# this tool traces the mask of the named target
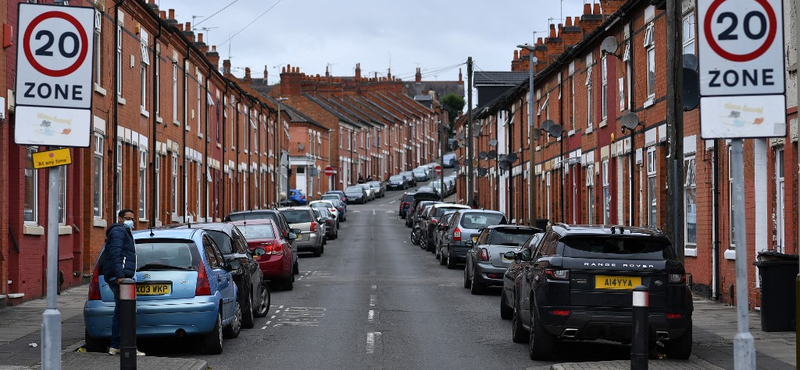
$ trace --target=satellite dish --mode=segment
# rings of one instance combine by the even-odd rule
[[[491,139],[488,144],[489,144],[489,146],[493,147],[497,146],[498,142],[496,139]]]
[[[477,172],[479,176],[484,176],[486,175],[488,171],[485,168],[479,167]]]
[[[459,149],[460,145],[458,141],[453,141],[450,145],[450,149],[453,150]]]
[[[477,137],[480,136],[481,130],[481,126],[477,125],[474,125],[472,128],[472,132],[473,136]]]
[[[505,154],[499,154],[498,157],[498,161],[501,162],[506,162],[507,160],[507,155]]]
[[[555,124],[552,120],[547,120],[542,123],[542,130],[549,132],[550,128]]]
[[[561,125],[557,124],[554,124],[550,126],[548,130],[546,130],[550,136],[556,137],[560,137],[563,133],[563,129]]]
[[[488,156],[487,152],[483,151],[481,151],[478,155],[479,159],[484,160],[488,158]]]
[[[496,159],[497,157],[497,152],[494,150],[490,150],[488,153],[488,157],[491,159]]]
[[[532,136],[534,140],[537,140],[541,137],[541,133],[539,129],[535,129],[534,127],[532,134]]]
[[[510,163],[514,163],[518,158],[516,154],[514,153],[512,153],[507,155],[507,159]]]
[[[303,149],[304,151],[304,144],[298,144],[298,150],[302,151]]]
[[[692,110],[698,106],[700,98],[699,93],[699,78],[697,70],[685,67],[682,69],[683,73],[683,110],[688,111]]]
[[[606,54],[614,54],[617,50],[619,45],[615,37],[613,36],[608,36],[602,41],[601,46],[601,51]]]
[[[691,69],[697,71],[698,69],[698,60],[696,56],[696,55],[690,53],[688,54],[683,54],[683,68],[686,68]]]
[[[465,139],[465,135],[462,133],[461,132],[458,136],[458,140],[463,140]]]
[[[499,168],[503,170],[508,170],[510,167],[510,162],[506,160],[503,160],[498,163]]]
[[[621,123],[624,128],[630,130],[634,130],[639,124],[639,118],[637,114],[632,112],[629,112],[624,114],[621,118]]]

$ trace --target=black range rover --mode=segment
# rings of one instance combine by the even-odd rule
[[[530,253],[508,252],[507,257],[525,265],[515,280],[512,321],[514,327],[512,333],[515,340],[528,339],[530,357],[536,360],[547,359],[552,355],[559,340],[589,340],[604,339],[627,344],[631,342],[632,322],[632,288],[642,284],[649,289],[649,336],[651,348],[661,341],[668,358],[687,359],[692,353],[692,320],[693,304],[683,264],[678,258],[671,243],[664,234],[654,229],[628,228],[617,226],[574,226],[557,223],[547,231],[538,245]]]

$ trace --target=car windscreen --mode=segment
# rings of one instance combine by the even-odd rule
[[[312,213],[307,210],[286,210],[282,211],[288,223],[301,223],[312,222]]]
[[[360,187],[347,187],[345,190],[345,194],[362,194],[363,188],[359,186]]]
[[[415,199],[413,198],[414,194],[412,192],[411,194],[407,194],[403,197],[402,201],[405,202],[411,202]]]
[[[512,246],[519,246],[523,244],[535,233],[534,230],[526,229],[497,229],[492,230],[487,240],[487,244],[505,245]]]
[[[469,229],[480,229],[490,225],[505,224],[505,218],[502,214],[494,213],[473,212],[471,213],[465,213],[461,218],[460,223],[462,227]]]
[[[212,238],[219,248],[221,253],[224,255],[226,254],[230,254],[234,253],[233,250],[231,238],[225,233],[221,231],[213,230],[206,230]]]
[[[244,236],[248,241],[252,239],[274,239],[275,237],[274,231],[272,225],[260,224],[248,224],[246,225],[239,225],[237,226]]]
[[[190,240],[174,240],[170,239],[162,240],[155,240],[149,239],[144,242],[137,242],[135,246],[137,258],[137,271],[189,270],[196,270],[201,262],[201,258],[194,242]]]
[[[392,176],[388,179],[391,181],[394,181],[399,182],[404,180],[403,176],[395,175],[396,176]]]
[[[321,199],[324,200],[329,200],[338,202],[340,200],[339,196],[334,195],[334,196],[327,195],[323,195]]]
[[[655,260],[676,259],[675,253],[669,241],[661,238],[641,236],[622,236],[618,235],[610,236],[597,235],[581,236],[575,236],[563,237],[559,242],[559,247],[563,247],[563,256],[567,257],[634,260]]]
[[[462,208],[454,207],[452,208],[448,207],[439,207],[436,212],[435,215],[435,217],[439,217],[449,212],[453,212],[456,210],[460,209]]]
[[[262,212],[245,212],[229,214],[225,219],[227,221],[236,221],[256,219],[273,219],[274,214],[273,216],[272,212],[266,212],[260,211]]]

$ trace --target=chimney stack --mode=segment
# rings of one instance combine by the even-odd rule
[[[561,32],[561,36],[565,50],[573,46],[578,44],[581,40],[581,28],[576,25],[573,25],[573,17],[566,17],[566,22],[562,31]]]
[[[246,67],[245,70],[244,81],[247,85],[251,85],[252,84],[251,71],[249,67]]]
[[[580,26],[582,33],[582,37],[584,38],[590,34],[598,27],[602,24],[603,19],[603,15],[599,14],[600,10],[599,4],[595,4],[594,8],[598,14],[593,13],[592,8],[592,4],[586,3],[588,4],[584,4],[584,13],[580,20]]]
[[[215,70],[219,70],[219,54],[216,49],[216,45],[212,45],[211,51],[210,51],[206,53],[206,57],[211,64],[213,65]]]
[[[231,72],[231,63],[230,59],[227,59],[223,60],[223,74],[225,75],[229,75]]]

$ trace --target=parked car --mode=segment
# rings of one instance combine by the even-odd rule
[[[176,228],[204,229],[213,238],[224,258],[228,262],[234,259],[240,261],[242,269],[231,271],[233,278],[238,290],[237,295],[239,303],[242,307],[242,328],[254,328],[254,317],[263,317],[267,315],[270,307],[270,290],[266,283],[263,283],[263,274],[256,259],[267,251],[261,248],[250,249],[246,238],[235,225],[228,223],[197,223],[177,226]]]
[[[416,182],[428,181],[429,180],[429,176],[427,171],[426,170],[421,168],[417,168],[412,171],[412,174]]]
[[[438,252],[441,248],[440,246],[444,238],[443,237],[447,230],[450,217],[457,211],[455,210],[448,210],[440,217],[439,222],[436,226],[433,232],[433,239],[432,252],[436,255],[437,260],[441,258]]]
[[[354,185],[352,186],[348,186],[344,191],[347,197],[348,203],[354,203],[365,204],[368,200],[368,196],[365,189],[359,185]]]
[[[484,210],[466,209],[457,211],[451,218],[448,226],[448,230],[444,236],[444,242],[439,245],[440,249],[437,253],[440,258],[440,264],[445,265],[450,269],[456,268],[458,263],[465,262],[467,251],[471,248],[464,242],[471,239],[473,243],[477,240],[478,232],[487,226],[507,223],[506,217],[502,212],[491,210]]]
[[[371,181],[367,183],[373,188],[373,189],[377,198],[381,198],[385,196],[386,192],[386,183],[381,181]]]
[[[301,190],[297,189],[290,189],[289,192],[288,196],[288,200],[294,205],[306,205],[307,203],[307,198],[306,196]]]
[[[243,268],[237,259],[226,261],[213,239],[205,229],[151,229],[133,232],[137,257],[137,270],[135,275],[137,295],[136,304],[136,333],[138,338],[155,337],[173,337],[187,335],[202,336],[205,352],[219,355],[223,350],[223,338],[236,338],[241,330],[242,307],[237,304],[237,289],[230,271]],[[94,352],[105,351],[111,336],[111,324],[115,305],[114,296],[108,284],[101,278],[103,250],[93,270],[87,301],[84,306],[85,340],[87,350]]]
[[[450,211],[454,212],[461,209],[469,209],[469,206],[450,203],[439,203],[433,205],[426,216],[426,223],[422,230],[420,242],[420,247],[428,251],[435,252],[434,234],[436,228],[440,222],[440,218],[447,212]]]
[[[407,186],[408,188],[412,187],[416,187],[417,183],[417,181],[414,176],[412,172],[413,171],[401,171],[399,175],[403,176],[406,180]]]
[[[399,209],[398,213],[401,218],[405,219],[407,215],[408,208],[413,200],[413,196],[416,192],[406,192],[400,197],[399,204]]]
[[[300,230],[292,229],[284,215],[276,209],[263,209],[259,210],[239,211],[228,214],[224,219],[225,222],[236,221],[248,221],[262,219],[269,219],[275,222],[283,238],[289,240],[292,249],[296,252],[297,248],[295,240],[288,237],[290,233],[300,234]]]
[[[299,207],[284,207],[278,209],[286,218],[292,228],[300,231],[296,240],[297,252],[304,252],[311,251],[316,258],[324,253],[325,229],[324,224],[317,223],[317,219],[311,207],[305,206]]]
[[[325,204],[318,203],[312,206],[313,210],[314,210],[317,217],[318,223],[325,224],[325,233],[324,235],[326,240],[334,239],[338,239],[338,223],[334,214],[331,213],[330,210]]]
[[[326,191],[325,195],[331,194],[335,194],[339,196],[341,201],[343,202],[346,207],[348,204],[348,200],[346,195],[344,191],[340,190],[328,190],[330,191]]]
[[[321,200],[331,201],[332,203],[337,210],[338,214],[336,219],[341,222],[346,222],[346,205],[339,199],[338,195],[332,194],[323,195]]]
[[[339,209],[332,203],[336,200],[318,200],[309,202],[309,206],[317,208],[327,208],[328,212],[332,214],[333,218],[336,221],[335,225],[337,230],[339,227],[339,220],[340,216]]]
[[[404,176],[400,175],[395,175],[390,177],[388,182],[387,187],[390,190],[404,190],[408,188],[408,184]]]
[[[274,221],[266,219],[246,221],[237,221],[231,222],[240,229],[246,240],[248,248],[254,252],[261,248],[264,252],[255,257],[264,279],[279,285],[282,290],[292,290],[295,279],[294,275],[299,273],[299,263],[297,255],[290,242],[298,236],[294,232],[290,233],[288,238],[283,237]]]
[[[492,225],[486,227],[480,232],[476,241],[467,240],[465,244],[472,247],[467,252],[464,273],[464,288],[468,288],[473,295],[483,294],[488,286],[503,286],[503,277],[512,260],[506,257],[504,253],[516,250],[535,234],[543,231],[537,228],[519,225]]]
[[[422,201],[418,202],[417,206],[413,213],[412,220],[411,242],[415,245],[419,245],[423,228],[427,225],[427,213],[430,208],[433,204],[438,203],[438,201]]]
[[[428,184],[433,190],[436,194],[442,197],[443,194],[446,194],[446,187],[443,191],[442,186],[442,182],[437,180],[438,181],[432,181]]]
[[[515,285],[520,273],[524,272],[524,265],[529,262],[533,252],[542,239],[544,233],[535,233],[532,237],[527,240],[524,244],[515,250],[515,258],[511,260],[503,276],[503,287],[501,293],[500,314],[502,319],[511,321],[514,307],[514,298],[519,295],[515,291]],[[517,326],[521,323],[515,323]]]
[[[435,201],[440,199],[435,193],[429,192],[417,192],[413,194],[413,198],[407,212],[406,217],[406,227],[412,227],[415,220],[414,217],[414,213],[417,209],[418,203],[422,201]]]
[[[366,193],[367,201],[371,201],[375,199],[376,195],[374,189],[367,183],[363,183],[358,185],[364,189]]]
[[[521,327],[511,330],[518,342],[527,330],[529,356],[536,361],[549,359],[561,340],[595,340],[600,339],[627,343],[631,342],[631,301],[633,288],[643,284],[648,290],[648,329],[663,346],[668,358],[688,359],[692,351],[692,320],[693,304],[684,266],[667,236],[657,230],[616,226],[581,226],[555,224],[546,233],[523,266],[527,273],[518,275],[512,320]],[[523,260],[522,253],[508,252],[506,258]]]

